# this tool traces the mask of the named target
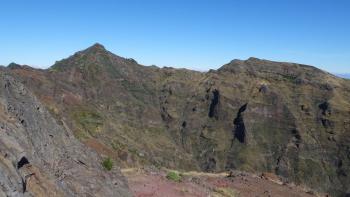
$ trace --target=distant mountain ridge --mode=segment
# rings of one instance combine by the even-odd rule
[[[58,123],[70,129],[79,140],[102,155],[112,158],[121,167],[137,167],[148,165],[177,169],[219,172],[234,169],[252,172],[268,172],[277,174],[289,182],[308,186],[320,192],[327,192],[335,196],[345,195],[350,189],[350,82],[337,77],[314,67],[301,64],[278,62],[253,58],[245,60],[234,60],[215,70],[200,72],[186,69],[162,68],[140,65],[134,60],[121,57],[109,52],[100,43],[92,46],[58,62],[48,69],[36,69],[13,64],[8,68],[3,68],[4,71],[24,84],[48,110]]]
[[[343,78],[350,79],[350,73],[345,73],[341,74],[335,74],[338,76]]]

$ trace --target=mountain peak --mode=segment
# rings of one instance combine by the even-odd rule
[[[22,66],[14,62],[11,62],[7,67],[11,69],[19,68],[23,67]]]
[[[21,65],[14,62],[11,62],[7,67],[7,68],[12,69],[31,69],[31,67],[27,65]]]
[[[94,44],[81,52],[85,53],[89,53],[91,52],[93,53],[100,52],[104,53],[102,52],[107,52],[107,51],[103,45],[99,43],[96,43]]]
[[[51,69],[56,70],[61,70],[67,68],[78,66],[82,67],[80,66],[87,64],[100,64],[99,60],[109,58],[110,54],[110,52],[106,50],[104,46],[100,43],[96,43],[91,46],[83,50],[77,52],[71,56],[62,60],[56,62],[51,68]]]
[[[103,45],[99,43],[96,43],[89,48],[91,48],[103,50],[106,50],[104,46]]]
[[[263,60],[255,57],[250,57],[245,61],[261,61]]]
[[[80,69],[86,68],[90,69],[94,67],[100,67],[98,68],[114,66],[115,67],[121,67],[130,66],[130,64],[137,64],[137,62],[129,57],[129,59],[121,57],[107,50],[101,43],[96,43],[91,46],[87,48],[77,52],[71,56],[62,60],[56,62],[51,68],[51,70],[63,70],[75,67],[82,68]]]
[[[254,58],[256,57],[251,57],[245,60],[234,59],[229,63],[224,65],[217,70],[220,72],[229,72],[238,73],[247,72],[255,75],[256,76],[266,76],[270,77],[273,75],[277,78],[284,76],[301,79],[302,80],[314,81],[318,81],[322,78],[329,76],[328,73],[317,68],[312,66],[302,64],[287,62],[282,62],[272,61],[264,59]]]

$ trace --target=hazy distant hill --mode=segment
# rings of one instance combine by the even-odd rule
[[[350,73],[346,74],[335,74],[338,76],[343,78],[350,79]]]

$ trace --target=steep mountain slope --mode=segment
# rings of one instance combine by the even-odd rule
[[[56,121],[39,101],[20,83],[15,80],[4,71],[0,70],[0,117],[0,196],[131,196],[129,192],[127,184],[120,172],[116,169],[108,173],[102,169],[100,156],[90,149],[84,146],[78,141],[74,137],[69,129],[64,127],[64,122],[60,126]]]
[[[135,60],[122,58],[107,51],[102,45],[97,44],[57,63],[47,70],[40,70],[22,66],[11,66],[7,69],[15,77],[22,81],[50,111],[57,121],[65,123],[81,141],[102,154],[110,156],[123,166],[155,165],[188,170],[219,171],[234,169],[256,172],[273,172],[299,184],[304,184],[322,192],[328,192],[338,197],[350,192],[350,81],[336,77],[310,66],[288,63],[275,62],[251,58],[245,61],[235,60],[217,70],[204,73],[182,69],[147,67],[139,65]]]
[[[84,143],[102,153],[120,161],[124,166],[143,164],[152,164],[163,165],[172,167],[195,168],[195,163],[190,154],[184,154],[178,157],[181,148],[172,140],[171,134],[167,130],[162,117],[166,120],[166,114],[160,110],[159,96],[161,96],[160,89],[164,85],[161,78],[176,70],[161,70],[157,68],[140,66],[135,61],[116,56],[106,51],[102,46],[97,44],[64,60],[58,62],[48,70],[37,70],[29,68],[14,69],[10,70],[25,83],[50,110],[58,120],[63,120]],[[182,76],[191,71],[184,71],[176,75]]]

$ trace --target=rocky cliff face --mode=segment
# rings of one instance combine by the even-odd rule
[[[50,112],[57,122],[61,122],[85,144],[103,155],[110,156],[122,166],[154,165],[189,170],[218,171],[234,169],[256,172],[272,172],[282,176],[287,180],[306,185],[323,192],[328,192],[338,197],[350,192],[350,82],[310,66],[288,63],[275,62],[253,58],[244,61],[234,60],[219,69],[204,73],[182,69],[147,67],[139,65],[135,60],[122,58],[109,52],[98,44],[58,62],[48,70],[41,70],[20,66],[12,66],[6,70],[31,90]]]
[[[90,149],[81,144],[72,134],[69,128],[66,128],[64,122],[57,122],[40,102],[34,97],[30,91],[2,70],[0,74],[0,172],[0,196],[130,196],[126,182],[117,168],[112,172],[107,172],[102,169],[100,156]]]

